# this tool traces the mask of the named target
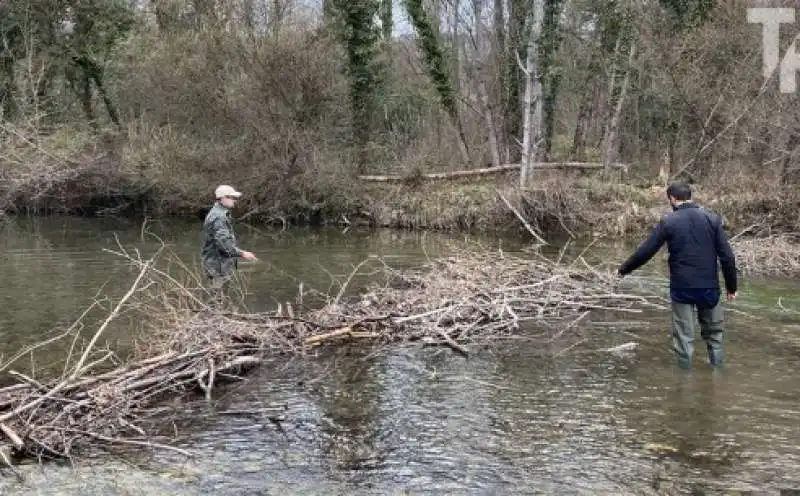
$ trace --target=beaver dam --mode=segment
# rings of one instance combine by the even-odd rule
[[[269,313],[250,314],[206,306],[209,300],[190,270],[172,256],[167,256],[163,245],[150,260],[121,249],[116,253],[127,258],[138,275],[130,288],[96,329],[85,331],[80,321],[46,341],[23,350],[0,365],[10,385],[0,389],[0,428],[4,444],[2,454],[7,464],[26,458],[69,458],[83,448],[129,445],[172,449],[167,435],[156,436],[157,419],[168,411],[168,401],[181,394],[200,393],[210,397],[216,385],[231,380],[276,354],[311,357],[322,348],[351,342],[359,346],[377,346],[401,343],[448,347],[467,357],[471,346],[506,339],[539,338],[553,340],[577,324],[591,327],[593,315],[629,314],[664,305],[664,297],[653,294],[623,294],[617,290],[612,267],[593,267],[580,256],[568,263],[560,257],[548,258],[536,250],[513,256],[498,250],[457,251],[455,255],[429,261],[421,267],[398,270],[376,256],[363,261],[336,294],[323,294],[298,287],[297,300]],[[145,338],[135,344],[124,363],[112,350],[101,348],[103,332],[116,320],[133,312],[149,317],[143,320]],[[61,375],[34,378],[13,369],[34,352],[58,341],[69,344]],[[352,297],[347,290],[357,272],[368,270],[375,276],[369,287]]]

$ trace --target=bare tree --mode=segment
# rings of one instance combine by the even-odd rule
[[[629,54],[627,61],[627,65],[612,117],[609,125],[606,137],[606,144],[603,164],[605,169],[608,169],[609,165],[616,161],[618,152],[619,142],[618,138],[620,121],[627,95],[630,81],[631,71],[636,53],[637,44],[635,39],[630,42]]]
[[[523,131],[522,160],[520,171],[520,187],[526,187],[531,171],[531,163],[537,160],[542,139],[543,110],[542,87],[538,67],[538,60],[539,42],[542,31],[544,8],[544,0],[533,0],[534,4],[532,13],[531,28],[527,49],[526,61],[523,70],[525,78],[525,94],[523,104],[523,114],[524,118]]]

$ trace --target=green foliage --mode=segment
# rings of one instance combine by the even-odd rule
[[[127,37],[134,25],[135,16],[129,2],[125,0],[91,0],[87,1],[71,0],[69,6],[72,12],[74,27],[73,34],[65,37],[65,47],[70,54],[88,56],[99,62],[106,60],[117,45]]]
[[[440,98],[442,105],[455,120],[458,114],[457,104],[453,87],[448,69],[448,65],[443,50],[432,21],[426,12],[422,0],[405,0],[405,6],[417,35],[417,40],[431,78]]]
[[[27,98],[35,97],[38,105],[49,105],[54,88],[53,81],[60,73],[78,95],[89,121],[93,121],[91,106],[91,80],[95,83],[103,98],[113,121],[118,122],[113,104],[103,85],[104,66],[112,56],[113,49],[127,37],[134,25],[135,15],[132,4],[126,0],[14,0],[0,6],[0,55],[2,70],[0,81],[0,100],[4,100],[3,107],[9,109],[15,107],[21,95],[16,95],[17,62],[27,57],[32,65],[43,68],[43,73],[34,80],[28,81]],[[48,114],[55,115],[53,108],[48,108]]]
[[[344,45],[347,55],[347,71],[350,81],[350,98],[351,102],[354,134],[356,144],[362,151],[358,165],[361,170],[366,166],[364,152],[369,142],[376,103],[376,94],[382,83],[382,65],[379,60],[379,42],[381,34],[375,21],[381,6],[381,0],[332,0],[328,8],[332,10],[335,19],[334,30]]]
[[[0,50],[4,49],[18,58],[23,57],[29,49],[33,48],[37,54],[53,57],[63,56],[85,55],[94,57],[101,61],[108,57],[111,50],[130,33],[135,21],[135,13],[130,3],[126,0],[16,0],[4,4],[0,9]],[[27,48],[24,44],[23,34],[36,42]],[[62,60],[52,60],[51,62],[65,62]],[[71,30],[65,28],[71,25]]]
[[[698,27],[708,20],[711,12],[716,5],[716,0],[660,0],[661,5],[670,12],[673,17],[674,29],[679,30],[693,29]]]

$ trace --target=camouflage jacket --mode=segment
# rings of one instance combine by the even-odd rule
[[[237,265],[237,261],[242,250],[238,248],[229,210],[216,202],[207,215],[203,225],[202,262],[205,273],[211,277],[230,276]]]

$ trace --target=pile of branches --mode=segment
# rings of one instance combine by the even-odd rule
[[[563,332],[595,312],[637,313],[648,307],[662,307],[662,297],[623,294],[615,289],[617,281],[610,270],[602,271],[589,265],[579,256],[570,264],[546,258],[535,251],[525,258],[496,251],[460,252],[413,270],[396,270],[374,256],[356,266],[335,295],[316,294],[322,299],[315,304],[305,304],[313,295],[300,286],[296,302],[282,305],[274,313],[242,313],[211,304],[198,279],[182,264],[160,269],[155,263],[161,250],[148,260],[120,249],[117,254],[127,258],[139,272],[128,292],[119,300],[79,353],[74,353],[81,338],[79,322],[52,339],[21,352],[0,366],[0,372],[7,371],[16,383],[0,389],[0,430],[7,446],[2,456],[71,457],[76,447],[95,444],[131,444],[177,449],[148,436],[142,424],[164,398],[197,390],[210,397],[215,386],[276,354],[308,354],[318,347],[356,340],[373,343],[416,342],[447,346],[467,356],[470,343],[501,339],[525,327],[525,332]],[[16,361],[42,346],[71,337],[72,341],[62,376],[54,380],[38,379],[10,369]],[[137,343],[125,364],[113,352],[97,346],[110,324],[133,309],[149,317],[144,339]],[[348,296],[348,288],[359,272],[371,264],[378,267],[377,281],[355,296]]]
[[[352,332],[365,332],[365,337],[381,339],[385,341],[420,341],[446,345],[467,356],[465,345],[496,340],[515,333],[525,326],[526,332],[557,330],[573,327],[593,312],[640,313],[647,307],[664,309],[663,298],[656,295],[625,294],[617,290],[618,281],[610,270],[601,271],[588,265],[581,256],[569,264],[551,260],[534,253],[533,258],[524,258],[500,252],[461,252],[451,256],[431,261],[420,269],[399,271],[382,264],[383,284],[376,284],[345,304],[335,301],[310,314],[313,321],[335,328],[334,332],[316,333],[304,338],[306,343],[323,343],[334,339],[360,337]]]

